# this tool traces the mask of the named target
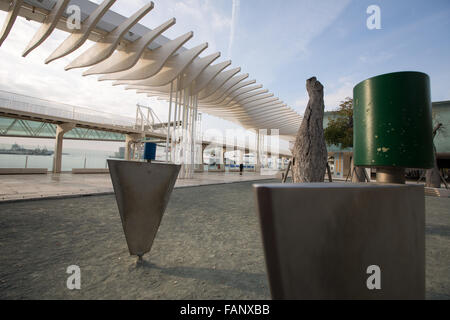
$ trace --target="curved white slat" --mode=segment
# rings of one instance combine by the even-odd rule
[[[287,103],[286,105],[285,103],[281,101],[279,102],[271,103],[257,106],[252,109],[245,109],[245,113],[246,115],[253,114],[256,112],[258,113],[268,111],[272,111],[276,109],[281,110],[287,107]]]
[[[290,135],[295,134],[298,130],[300,124],[301,119],[296,115],[295,117],[300,120],[290,120],[284,121],[284,117],[276,116],[279,118],[272,121],[267,121],[263,122],[259,121],[250,121],[239,118],[241,117],[231,116],[223,113],[206,110],[201,110],[202,112],[216,116],[218,116],[222,118],[236,123],[248,129],[252,129],[265,128],[275,128],[279,129],[280,135]]]
[[[276,102],[271,102],[258,105],[254,107],[254,110],[261,110],[260,113],[263,109],[265,111],[269,110],[273,110],[275,108],[281,109],[287,106],[284,102],[280,101],[274,101]],[[250,110],[243,108],[239,109],[228,109],[220,110],[223,112],[228,114],[232,114],[233,116],[240,117],[245,117],[249,114]]]
[[[281,124],[278,128],[279,130],[280,136],[296,136],[301,124],[301,122],[297,122],[299,123],[286,124],[286,125]]]
[[[224,108],[217,107],[213,108],[209,108],[207,109],[212,110],[237,117],[247,118],[249,112],[244,109],[246,108],[238,108],[240,107],[232,108]],[[273,101],[267,102],[261,104],[258,102],[254,104],[255,108],[257,105],[257,107],[261,106],[261,108],[265,107],[263,108],[269,107],[272,109],[273,107],[280,108],[287,106],[284,102],[277,100]]]
[[[13,0],[10,6],[6,19],[0,32],[0,46],[2,45],[4,41],[7,37],[10,32],[11,29],[14,24],[17,17],[22,4],[23,0]]]
[[[285,115],[281,113],[276,113],[272,118],[268,119],[264,119],[263,121],[257,120],[255,120],[255,123],[260,125],[269,126],[273,128],[278,128],[284,125],[288,126],[293,125],[300,125],[301,121],[298,120],[298,115]],[[281,121],[282,125],[280,123]]]
[[[253,119],[249,121],[242,121],[242,123],[251,124],[249,123],[256,124],[262,126],[269,126],[278,127],[281,121],[283,124],[293,125],[299,122],[297,122],[297,117],[296,115],[292,115],[291,117],[283,115],[282,113],[278,113],[280,114],[275,114],[273,118],[269,119],[265,119],[261,120],[257,119]]]
[[[234,117],[238,119],[249,119],[248,116],[248,112],[244,111],[246,110],[240,109],[242,110],[216,110],[214,111],[222,113],[225,115]],[[282,102],[273,102],[271,103],[263,105],[266,107],[270,107],[270,109],[277,108],[282,108],[288,106]]]
[[[139,90],[136,92],[141,93],[149,93],[148,96],[153,97],[151,96],[162,98],[158,100],[166,100],[170,97],[166,94],[161,94],[160,91],[155,90],[154,91],[152,87],[150,90],[148,88],[141,86],[129,86],[125,88],[128,89],[132,89]],[[256,83],[256,80],[251,80],[249,81],[241,82],[232,87],[228,92],[224,94],[221,100],[223,101],[224,100],[230,95],[234,92],[246,86]],[[247,78],[247,74],[243,75],[234,77],[234,78],[239,77]],[[218,103],[212,104],[213,105],[217,105],[221,103],[219,101]],[[202,105],[209,105],[207,104],[206,104],[202,102]]]
[[[244,103],[242,102],[245,100],[256,97],[264,96],[262,99],[274,96],[272,95],[274,94],[265,95],[263,95],[269,91],[267,89],[259,90],[258,90],[256,91],[254,90],[244,94],[239,95],[238,98],[235,98],[233,106],[229,106],[228,105],[227,110],[233,110],[237,108],[240,109]],[[216,108],[223,109],[222,105],[218,104],[207,104],[212,108]],[[206,104],[202,104],[203,107]]]
[[[184,72],[179,86],[177,78],[173,83],[173,88],[178,88],[178,90],[182,90],[191,85],[194,80],[213,62],[220,57],[220,52],[201,58],[197,59],[188,66]],[[155,87],[151,87],[143,85],[129,85],[124,88],[127,90],[138,90],[138,93],[155,93],[156,96],[161,96],[169,99],[171,86],[172,85],[168,84],[164,86]]]
[[[276,125],[280,125],[280,121],[284,124],[289,125],[298,123],[297,118],[299,117],[296,115],[290,115],[284,114],[281,112],[277,112],[260,119],[239,119],[241,122],[247,124],[247,125],[252,124],[256,124],[262,126]]]
[[[123,50],[119,50],[107,59],[90,68],[82,74],[85,76],[96,74],[105,74],[123,71],[128,69],[134,66],[142,55],[147,46],[152,42],[160,35],[176,23],[176,19],[172,18],[146,34],[142,37],[127,45]]]
[[[254,111],[260,112],[267,111],[273,109],[273,103],[269,103],[269,104],[255,106],[251,107],[243,108],[246,114],[252,113]],[[277,102],[277,104],[281,105],[281,108],[283,108],[287,107],[287,104],[285,104],[282,102]]]
[[[258,123],[260,122],[253,124],[250,125],[244,122],[239,123],[244,127],[247,126],[257,126],[258,128],[271,129],[278,129],[279,131],[279,135],[283,136],[284,135],[288,135],[292,136],[296,134],[300,126],[293,123],[291,123],[284,125],[282,121],[282,120],[277,122],[269,123]]]
[[[270,96],[267,96],[264,94],[268,93],[268,89],[262,89],[264,90],[259,90],[250,92],[246,94],[244,94],[235,99],[236,103],[241,104],[239,105],[244,105],[248,102],[250,101],[246,100],[252,98],[256,96],[260,97],[261,96],[266,96],[263,98],[268,98],[273,96],[273,94],[270,94]]]
[[[248,109],[255,107],[261,107],[259,108],[265,107],[272,104],[282,104],[284,103],[277,98],[270,98],[268,99],[264,99],[255,103],[250,103],[243,106],[236,104],[232,106],[224,106],[226,107],[221,106],[213,107],[213,109],[222,110],[225,112],[232,112],[235,114],[241,114],[246,113]]]
[[[279,129],[278,127],[280,137],[284,139],[292,139],[297,133],[300,127],[300,124],[293,124],[289,125],[280,125]]]
[[[298,124],[297,119],[296,121],[297,116],[292,116],[296,118],[294,118],[286,117],[286,116],[282,114],[278,114],[273,118],[269,120],[266,119],[262,121],[260,120],[245,120],[239,119],[240,123],[246,125],[244,126],[255,125],[269,129],[274,128],[278,128],[283,125],[289,126],[294,125]]]
[[[279,111],[277,112],[273,112],[269,114],[267,114],[263,117],[253,118],[254,117],[249,117],[246,119],[240,119],[242,122],[250,124],[251,123],[261,125],[268,125],[279,124],[280,120],[283,124],[294,124],[300,122],[298,119],[298,115],[290,113],[286,113]]]
[[[209,97],[205,99],[203,99],[202,103],[216,103],[225,95],[232,90],[232,88],[236,86],[236,85],[249,77],[249,76],[248,72],[247,74],[238,75],[233,77],[221,88],[215,93]]]
[[[274,95],[273,93],[263,94],[261,92],[250,97],[248,97],[240,101],[239,100],[239,104],[244,105],[248,103],[249,103],[273,97]],[[268,91],[269,90],[265,91],[268,92]]]
[[[109,80],[141,80],[149,78],[153,76],[159,72],[170,57],[173,54],[185,43],[193,37],[193,32],[189,32],[167,43],[156,49],[149,52],[145,52],[135,65],[127,70],[119,72],[107,74],[99,78],[100,81]]]
[[[264,111],[268,111],[274,108],[274,107],[276,104],[278,108],[285,108],[288,106],[283,101],[277,100],[278,101],[273,101],[269,102],[259,103],[253,106],[249,107],[244,107],[243,109],[246,114],[247,114],[252,111],[254,111],[256,110],[260,112]]]
[[[225,102],[221,103],[221,106],[227,107],[232,105],[235,103],[234,99],[235,99],[242,95],[252,91],[255,90],[260,89],[264,86],[260,84],[259,85],[249,86],[244,87],[237,90],[228,96]]]
[[[22,54],[23,57],[25,57],[33,50],[46,40],[48,38],[55,28],[63,14],[70,0],[59,0],[54,6],[50,13],[46,18],[25,49]]]
[[[69,54],[77,49],[82,46],[89,36],[90,32],[94,29],[98,22],[114,3],[117,0],[104,0],[92,13],[86,20],[82,22],[80,30],[75,29],[73,33],[67,38],[64,41],[45,61],[46,64],[63,57]]]
[[[244,107],[243,110],[244,111],[246,115],[252,114],[254,110],[255,111],[259,114],[263,113],[264,112],[271,112],[274,108],[275,104],[279,110],[285,110],[287,106],[285,103],[277,98],[271,101],[269,100],[268,102],[263,100],[258,101],[255,103],[250,104],[246,105],[249,107]]]
[[[274,114],[279,115],[283,114],[284,115],[291,115],[295,114],[289,109],[285,108],[272,108],[272,110],[269,110],[261,112],[255,111],[251,113],[248,113],[248,119],[250,120],[254,119],[255,120],[263,119],[261,120],[270,119],[269,116]]]
[[[106,59],[112,55],[124,35],[140,20],[149,12],[154,8],[154,3],[150,2],[139,10],[133,15],[127,19],[121,24],[101,39],[89,49],[84,52],[64,68],[66,71],[75,68],[89,67]]]
[[[196,95],[208,85],[218,74],[230,65],[231,65],[231,61],[229,60],[224,62],[213,65],[206,68],[199,76],[196,80],[194,85],[191,91],[191,93],[194,97]]]
[[[187,87],[191,86],[194,81],[199,77],[202,72],[216,60],[220,57],[221,53],[217,52],[208,56],[198,59],[191,64],[189,66],[185,71],[183,77],[182,75],[180,83],[178,87],[180,91],[187,88]],[[178,81],[176,84],[178,85]]]
[[[272,102],[279,101],[279,98],[275,97],[271,98],[267,98],[260,101],[244,104],[244,108],[251,108],[251,107]]]
[[[298,115],[294,115],[293,118],[288,118],[283,115],[277,115],[271,120],[266,120],[262,121],[258,120],[247,120],[234,116],[223,115],[222,113],[215,113],[207,111],[202,111],[202,112],[214,115],[219,116],[224,119],[237,123],[241,125],[245,128],[251,128],[255,129],[258,128],[265,129],[269,129],[273,128],[280,129],[280,134],[283,135],[298,131],[301,121],[302,120],[296,120],[300,117]]]
[[[217,75],[214,80],[211,81],[206,88],[199,93],[198,97],[199,99],[203,99],[208,97],[213,94],[219,89],[229,80],[235,75],[241,71],[241,67],[239,67],[226,71],[225,71]]]
[[[226,106],[230,106],[236,104],[236,100],[243,96],[244,96],[251,93],[256,90],[263,88],[263,84],[258,84],[253,86],[249,86],[241,88],[228,96],[226,102],[221,104],[221,105]]]
[[[285,136],[289,135],[292,136],[296,136],[299,129],[301,125],[301,121],[296,123],[284,125],[280,125],[279,130],[280,136],[286,135]]]
[[[169,58],[164,65],[164,70],[152,77],[144,80],[118,81],[114,82],[113,85],[118,85],[129,84],[133,85],[156,86],[163,86],[169,84],[182,74],[185,69],[190,65],[195,58],[199,55],[209,46],[205,43],[188,50],[178,54]]]
[[[217,105],[221,105],[227,98],[231,97],[234,93],[243,88],[256,83],[256,80],[248,80],[250,81],[246,81],[239,83],[231,88],[231,90],[230,90],[225,94],[219,100],[214,103]],[[203,104],[208,105],[208,103],[203,103],[202,101]]]

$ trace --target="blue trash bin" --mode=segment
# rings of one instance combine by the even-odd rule
[[[151,161],[156,160],[156,151],[157,147],[156,143],[145,143],[144,156],[144,160],[151,162]]]

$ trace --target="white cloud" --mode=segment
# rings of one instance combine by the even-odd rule
[[[251,66],[251,72],[267,85],[280,80],[277,76],[277,71],[288,64],[293,65],[310,53],[309,46],[313,40],[322,34],[341,14],[350,2],[350,0],[337,1],[333,0],[326,0],[318,1],[314,0],[290,1],[283,0],[275,4],[265,5],[255,2],[259,7],[252,18],[251,25],[246,26],[245,32],[238,33],[236,37],[236,43],[244,54],[239,57],[239,63],[245,66]]]
[[[238,24],[240,5],[240,0],[233,0],[232,5],[232,12],[231,27],[229,40],[227,57],[231,60],[233,48],[236,31],[236,29]]]
[[[359,56],[358,59],[361,63],[374,65],[383,63],[393,58],[396,55],[392,52],[380,51],[378,52],[372,52],[364,54]]]
[[[337,89],[333,90],[330,90],[330,93],[327,92],[326,87],[325,90],[324,96],[325,108],[327,110],[334,110],[340,105],[341,101],[344,101],[346,97],[351,97],[353,96],[353,92],[354,82],[348,81],[343,82],[345,83],[340,83],[340,85]]]
[[[308,96],[305,94],[304,96],[297,99],[294,103],[294,107],[297,112],[301,114],[303,114],[305,110],[309,100]]]
[[[148,98],[144,95],[138,95],[133,91],[127,91],[120,87],[113,87],[110,82],[98,82],[96,76],[82,77],[83,69],[75,69],[67,72],[63,69],[68,63],[93,44],[90,40],[75,52],[46,66],[43,62],[51,53],[69,35],[56,29],[48,39],[25,58],[20,57],[22,52],[40,25],[39,23],[28,21],[22,18],[18,18],[6,40],[0,50],[0,61],[4,62],[0,71],[0,89],[79,106],[84,106],[106,112],[134,117],[135,113],[136,103],[150,105],[158,115],[161,120],[166,121],[168,112],[167,102]],[[191,0],[181,1],[169,0],[155,5],[155,9],[139,22],[152,29],[172,17],[177,17],[177,24],[168,30],[164,35],[173,38],[194,29],[194,38],[188,42],[187,47],[193,47],[198,43],[209,42],[209,48],[205,54],[213,53],[218,45],[214,37],[216,32],[229,33],[230,19],[216,10],[212,2],[208,0]],[[149,1],[146,0],[117,1],[111,9],[126,16],[130,16]],[[6,13],[0,10],[0,23],[6,18]]]
[[[213,52],[226,50],[226,42],[231,24],[231,18],[226,14],[220,11],[213,0],[166,0],[162,2],[155,3],[155,7],[151,13],[143,19],[143,23],[152,28],[157,26],[173,17],[177,19],[177,24],[163,34],[170,38],[174,38],[189,31],[194,31],[194,38],[187,43],[186,47],[190,48],[208,41],[209,47],[205,55]],[[127,0],[126,6],[127,8],[131,5]],[[137,4],[135,8],[140,8]],[[118,13],[120,11],[118,6]]]

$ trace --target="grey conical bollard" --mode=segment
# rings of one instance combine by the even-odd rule
[[[142,162],[126,161],[108,160],[111,177],[121,218],[123,228],[130,254],[141,257],[150,251],[175,184],[180,169],[179,165],[149,163]]]

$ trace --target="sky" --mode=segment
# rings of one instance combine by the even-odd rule
[[[419,1],[411,0],[227,0],[154,0],[155,7],[140,23],[152,29],[174,16],[177,20],[176,25],[165,32],[165,36],[172,39],[189,31],[194,31],[194,38],[186,44],[187,49],[208,41],[209,47],[201,56],[220,51],[222,55],[218,62],[230,59],[234,62],[230,68],[239,66],[254,79],[302,115],[308,101],[305,85],[305,80],[315,75],[325,88],[325,110],[337,109],[340,101],[352,96],[353,87],[359,82],[376,75],[399,71],[422,71],[431,77],[432,101],[450,100],[450,0]],[[83,69],[64,71],[64,66],[93,44],[88,42],[73,54],[45,66],[44,60],[68,35],[59,30],[25,58],[21,58],[21,53],[40,24],[19,18],[0,50],[0,89],[118,114],[133,116],[138,102],[152,107],[163,121],[167,118],[167,103],[115,87],[108,82],[98,82],[96,76],[82,77]],[[128,17],[145,4],[147,0],[118,0],[110,9]],[[202,124],[203,130],[216,129],[222,130],[239,128],[230,122],[204,115]],[[380,7],[381,29],[369,30],[366,22],[370,15],[366,10],[372,4]],[[6,13],[0,11],[0,22],[5,19]]]

